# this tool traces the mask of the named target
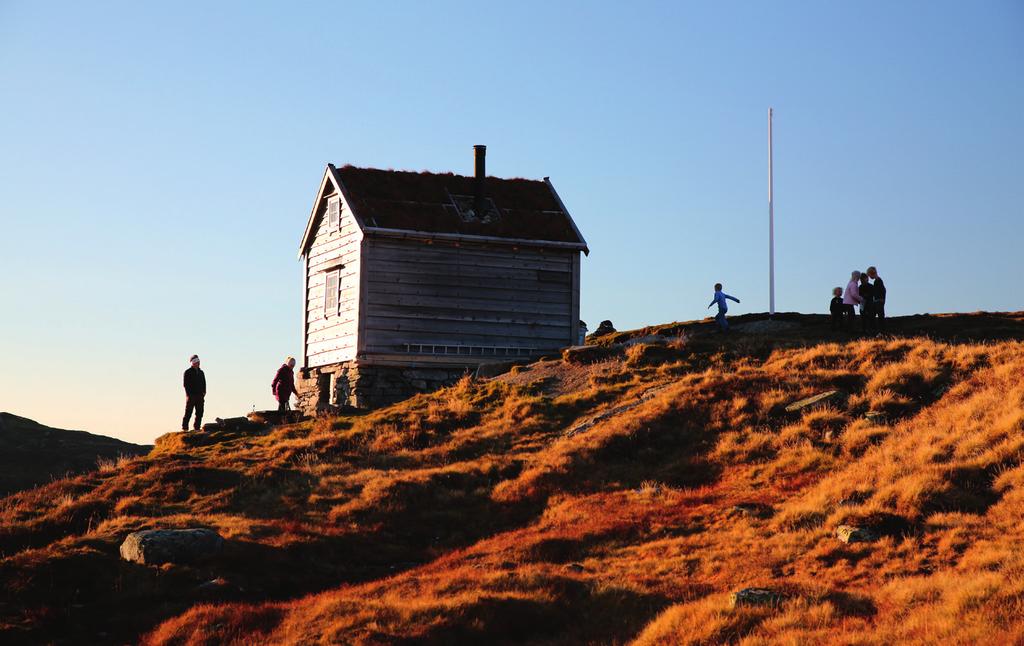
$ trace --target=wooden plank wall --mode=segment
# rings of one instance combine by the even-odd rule
[[[361,348],[368,355],[404,353],[403,344],[423,344],[527,347],[548,350],[576,343],[571,337],[574,323],[578,323],[578,301],[574,301],[574,289],[578,283],[578,251],[512,247],[503,245],[461,244],[370,237],[365,240],[363,262],[364,295]]]
[[[307,366],[316,367],[351,360],[356,356],[358,319],[361,233],[348,207],[342,206],[340,229],[331,231],[325,213],[320,214],[318,227],[307,256],[306,330]],[[340,271],[338,312],[325,312],[325,292],[328,270],[342,264]],[[326,196],[320,207],[325,212],[327,202]]]

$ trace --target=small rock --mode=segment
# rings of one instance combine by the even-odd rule
[[[788,412],[798,412],[816,406],[837,401],[842,397],[842,393],[837,390],[830,390],[789,404],[785,409]]]
[[[729,601],[730,608],[735,608],[741,606],[776,606],[781,604],[785,597],[779,593],[771,590],[760,588],[747,588],[736,591],[730,594]]]
[[[884,423],[886,418],[885,413],[878,411],[870,411],[864,414],[865,419],[874,423]]]
[[[566,569],[572,572],[577,573],[581,573],[585,571],[585,567],[581,564],[577,563],[571,563],[566,565]]]
[[[254,411],[248,414],[246,419],[250,422],[250,426],[253,430],[269,425],[280,425],[300,422],[308,418],[299,410],[280,411],[276,410],[272,410]]]
[[[221,577],[217,577],[217,578],[207,581],[197,586],[201,589],[207,589],[218,588],[223,587],[227,585],[227,580]]]
[[[869,529],[856,527],[848,525],[840,525],[836,531],[837,538],[844,543],[867,542],[871,542],[877,539],[874,533]]]
[[[223,546],[224,539],[213,530],[201,528],[191,529],[163,529],[139,531],[129,534],[120,547],[120,555],[125,560],[145,565],[179,564],[192,563],[212,557],[219,553]]]
[[[235,585],[229,581],[221,577],[216,578],[202,583],[196,587],[195,592],[202,598],[212,601],[221,601],[245,590]]]
[[[251,430],[259,426],[247,417],[235,417],[226,419],[216,418],[216,423],[220,425],[223,430],[235,432]]]
[[[562,357],[565,362],[575,364],[587,364],[600,362],[621,354],[621,348],[615,346],[599,345],[590,345],[588,346],[575,346],[567,348],[563,350]]]
[[[765,504],[759,503],[743,502],[745,503],[739,503],[732,507],[732,514],[752,518],[763,519],[770,518],[774,513],[774,509],[770,506]]]

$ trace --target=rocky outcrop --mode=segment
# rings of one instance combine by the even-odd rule
[[[202,430],[205,432],[224,431],[233,432],[245,432],[258,430],[263,426],[253,421],[246,417],[237,417],[233,418],[216,418],[214,422],[209,422],[203,425]]]
[[[736,516],[758,519],[766,519],[772,517],[776,511],[769,505],[756,502],[742,502],[733,506],[730,511],[731,515]]]
[[[565,438],[572,437],[580,433],[588,431],[597,424],[612,417],[633,409],[650,399],[656,394],[666,389],[667,385],[651,388],[641,392],[636,401],[601,412],[581,421],[564,433]],[[589,347],[598,347],[596,346],[586,346]]]
[[[844,396],[843,392],[836,390],[831,390],[819,394],[796,401],[786,406],[786,412],[800,412],[828,404],[839,404]]]
[[[590,336],[592,337],[599,337],[608,335],[616,332],[616,329],[610,320],[605,320],[600,323],[598,327]]]
[[[760,588],[745,588],[730,594],[729,601],[729,607],[734,608],[744,606],[777,606],[781,604],[784,599],[783,595],[777,592],[768,589]]]
[[[145,565],[180,564],[187,564],[206,560],[219,554],[223,546],[224,540],[216,531],[202,528],[190,529],[160,529],[139,531],[128,535],[120,548],[120,556],[128,561]]]
[[[583,346],[573,346],[565,349],[562,353],[563,360],[567,363],[580,365],[585,364],[597,363],[622,356],[622,347],[613,345],[587,345]]]
[[[836,535],[839,540],[844,543],[869,542],[876,540],[877,536],[872,530],[865,528],[848,525],[840,525],[836,531]]]
[[[265,410],[261,411],[253,411],[246,416],[248,420],[259,427],[263,427],[268,425],[275,426],[297,423],[309,419],[301,411],[295,410],[282,411],[276,410]]]

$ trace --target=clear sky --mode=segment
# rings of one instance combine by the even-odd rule
[[[301,353],[301,275],[296,251],[325,163],[472,173],[472,144],[488,144],[488,171],[497,176],[551,177],[593,250],[583,263],[582,316],[592,327],[605,318],[624,328],[704,316],[716,280],[742,301],[734,313],[767,310],[766,111],[776,108],[777,307],[784,311],[822,311],[852,269],[875,263],[889,286],[889,313],[1024,309],[1024,2],[946,2],[233,2],[0,2],[0,352],[0,408],[47,423],[145,442],[178,427],[183,399],[180,377],[192,352],[201,354],[209,383],[208,420],[274,406],[269,383],[285,355]]]

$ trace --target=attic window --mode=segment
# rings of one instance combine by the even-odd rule
[[[328,197],[328,227],[330,231],[334,231],[340,229],[340,198],[336,196]]]

